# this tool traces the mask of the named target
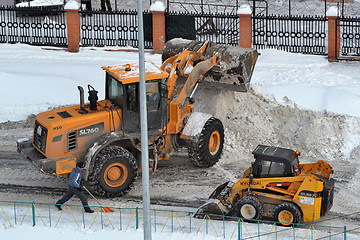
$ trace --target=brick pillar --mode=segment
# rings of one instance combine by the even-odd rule
[[[251,14],[238,14],[239,20],[239,47],[246,48],[251,48],[252,46],[252,25]]]
[[[79,52],[80,36],[80,18],[79,9],[76,10],[72,9],[65,9],[67,18],[67,23],[68,43],[68,51],[71,52]]]
[[[166,40],[165,31],[165,10],[163,11],[151,11],[152,15],[153,29],[153,53],[162,53]]]
[[[338,20],[337,21],[337,16],[328,16],[328,61],[331,62],[336,62],[338,61],[337,57],[338,59],[340,48],[340,29],[336,24]]]

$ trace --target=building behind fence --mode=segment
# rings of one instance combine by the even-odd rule
[[[152,209],[151,211],[152,231],[163,233],[190,233],[195,234],[200,233],[226,239],[327,239],[338,240],[347,238],[347,232],[346,227],[338,227],[302,224],[296,224],[286,227],[280,227],[276,223],[267,221],[242,219],[235,217],[212,215],[199,215],[195,218],[196,213],[184,211],[161,210]],[[96,210],[93,214],[88,214],[84,212],[82,205],[64,205],[61,212],[52,204],[28,202],[0,201],[0,224],[4,227],[25,225],[57,228],[73,226],[80,229],[97,230],[103,229],[116,230],[132,230],[143,229],[143,213],[141,208],[122,208],[110,207],[115,212],[103,212],[101,206],[90,206]]]
[[[334,6],[325,1],[324,6],[336,7],[335,15],[326,13],[322,16],[304,16],[294,15],[293,5],[301,4],[291,0],[283,1],[282,5],[287,2],[289,6],[289,13],[284,15],[270,15],[269,5],[260,5],[268,2],[249,0],[251,12],[247,14],[230,12],[177,12],[164,10],[148,11],[143,12],[144,26],[145,48],[153,49],[155,53],[160,53],[166,41],[176,37],[180,37],[200,41],[208,40],[221,44],[233,45],[243,47],[253,47],[259,49],[272,48],[290,52],[323,55],[328,55],[329,61],[335,61],[339,59],[360,59],[360,18],[345,16],[345,3]],[[77,52],[80,46],[87,47],[124,46],[138,47],[138,33],[137,12],[133,10],[121,10],[110,12],[99,11],[54,9],[7,7],[2,6],[0,10],[0,43],[27,43],[25,44],[68,47],[70,51]],[[241,4],[244,0],[236,3]]]

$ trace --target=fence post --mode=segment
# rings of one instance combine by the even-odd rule
[[[70,1],[65,5],[65,9],[67,18],[67,31],[68,37],[67,35],[68,41],[68,51],[71,52],[79,52],[80,38],[80,16],[79,12],[80,8],[79,4],[75,1]]]
[[[347,233],[346,226],[344,226],[344,240],[347,240]]]
[[[32,210],[33,224],[33,228],[36,224],[35,217],[35,210],[34,203],[31,204]]]
[[[239,18],[239,47],[246,48],[251,48],[252,46],[252,18],[251,20],[252,12],[250,6],[246,4],[243,5],[242,4],[238,10],[237,9],[237,14]]]
[[[163,3],[162,2],[156,1],[150,7],[150,12],[152,13],[153,31],[153,53],[162,53],[166,40],[165,29],[165,7]]]
[[[328,19],[328,61],[331,62],[337,62],[338,60],[340,48],[340,29],[337,25],[338,19],[338,9],[336,6],[332,6],[327,10],[326,15]]]
[[[139,227],[139,215],[138,208],[136,208],[136,229],[140,228]]]

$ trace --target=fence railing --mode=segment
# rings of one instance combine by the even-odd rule
[[[151,209],[152,232],[169,233],[177,232],[182,233],[200,233],[226,239],[319,239],[346,239],[346,227],[338,227],[314,225],[302,224],[295,224],[288,227],[282,227],[273,222],[267,221],[241,219],[236,217],[197,214],[186,211],[178,211]],[[28,202],[0,201],[0,224],[4,226],[27,225],[34,226],[55,227],[53,228],[73,226],[83,229],[88,229],[97,230],[101,229],[124,230],[134,230],[143,228],[143,213],[141,208],[124,208],[110,207],[115,212],[103,212],[101,206],[90,206],[96,211],[92,214],[85,213],[81,205],[62,205],[63,211],[58,211],[53,204]]]
[[[165,14],[166,18],[166,39],[169,40],[173,38],[180,37],[195,40],[202,41],[209,40],[218,44],[237,45],[239,44],[239,17],[234,14],[220,14],[198,13],[184,13],[170,12]]]
[[[67,34],[66,29],[67,27],[65,11],[60,9],[45,9],[41,8],[31,9],[26,8],[4,7],[0,7],[0,43],[22,43],[34,45],[57,46],[67,46]]]
[[[360,58],[360,18],[339,18],[337,21],[337,26],[340,30],[336,33],[341,35],[338,37],[340,38],[336,37],[336,39],[340,39],[340,44],[336,44],[336,46],[339,46],[339,59],[341,59],[345,58],[350,60],[352,59],[356,60],[355,59],[359,60]]]
[[[253,44],[257,49],[272,48],[290,52],[299,53],[321,55],[327,55],[327,19],[324,17],[318,17],[310,16],[306,17],[302,16],[293,17],[285,16],[277,16],[273,15],[269,16],[261,15],[252,16],[253,22]]]
[[[289,52],[322,55],[329,54],[329,60],[340,59],[354,59],[359,60],[360,23],[359,18],[341,18],[337,20],[337,25],[333,27],[334,21],[321,16],[294,16],[256,15],[252,17],[252,36],[245,30],[239,29],[240,21],[249,22],[234,14],[198,13],[187,13],[165,12],[164,23],[153,25],[152,12],[143,12],[144,26],[145,48],[149,49],[154,48],[154,52],[161,52],[164,43],[164,39],[169,40],[176,37],[180,37],[200,41],[209,40],[218,44],[239,45],[240,37],[242,43],[246,42],[246,47],[251,46],[258,49],[273,48]],[[61,9],[55,9],[0,7],[0,43],[23,43],[35,45],[54,46],[68,46],[69,50],[78,51],[79,45],[84,47],[89,46],[101,47],[108,46],[127,46],[138,47],[138,27],[136,11],[81,11],[75,14],[75,18],[80,18],[80,32],[74,28],[67,27],[67,13]],[[67,40],[80,39],[80,43]],[[335,47],[333,39],[338,42]],[[335,27],[339,31],[332,31]],[[328,29],[332,30],[330,35]],[[331,23],[331,28],[327,26]],[[334,36],[340,33],[340,36]]]
[[[81,17],[80,21],[81,29],[81,46],[94,46],[98,47],[111,46],[131,46],[137,48],[138,46],[138,30],[137,11],[120,11],[106,12],[98,10],[92,11],[80,11]],[[150,49],[152,48],[152,14],[149,12],[143,12],[144,30],[145,48]]]

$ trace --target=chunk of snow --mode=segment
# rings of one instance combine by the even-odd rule
[[[186,69],[185,69],[184,73],[185,75],[189,75],[192,71],[194,68],[190,63]]]
[[[190,116],[185,126],[183,131],[183,135],[188,136],[196,136],[201,133],[202,129],[206,123],[208,119],[209,119],[213,116],[212,115],[204,113],[198,112],[193,112]]]
[[[251,8],[248,4],[245,4],[241,5],[237,11],[237,14],[252,14],[252,12]]]
[[[327,10],[326,15],[329,16],[338,16],[338,10],[337,6],[332,6]]]
[[[150,10],[151,11],[165,11],[166,8],[165,7],[164,3],[159,1],[154,2],[152,5],[151,3]]]
[[[66,3],[65,8],[67,10],[78,10],[80,7],[77,1],[71,0],[70,1]]]

